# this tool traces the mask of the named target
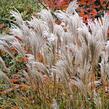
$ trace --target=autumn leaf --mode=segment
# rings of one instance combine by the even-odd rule
[[[27,91],[30,87],[30,86],[25,84],[21,84],[20,87],[21,90],[23,91]]]
[[[101,4],[102,3],[106,0],[100,0]]]
[[[17,53],[17,51],[15,47],[11,47],[10,49],[13,53]]]
[[[19,109],[19,107],[17,106],[15,106],[10,109]]]
[[[48,7],[51,9],[54,9],[55,7],[55,5],[54,0],[44,0],[44,2],[47,6]]]
[[[70,0],[55,0],[56,8],[61,9],[65,9],[67,7],[70,2]]]
[[[5,27],[4,23],[1,23],[0,25],[0,29],[3,29]]]
[[[88,22],[89,16],[88,15],[85,15],[83,16],[83,20],[86,24]]]
[[[19,62],[26,62],[24,63],[28,62],[28,57],[22,55],[18,55],[16,58],[16,61]]]
[[[38,59],[39,62],[43,62],[44,64],[44,59],[43,55],[39,52],[38,54],[37,52],[36,59]]]
[[[85,4],[85,0],[80,0],[80,2],[83,6]]]
[[[91,13],[91,15],[95,17],[97,14],[97,12],[94,8]]]
[[[22,62],[28,62],[28,58],[27,57],[23,57],[22,60]]]
[[[11,79],[11,81],[10,79],[11,83],[17,83],[18,81],[18,79]]]

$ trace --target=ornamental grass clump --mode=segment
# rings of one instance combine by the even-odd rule
[[[53,15],[52,15],[50,10],[43,10],[36,15],[38,16],[34,16],[28,21],[23,19],[19,12],[12,11],[11,14],[16,20],[16,24],[12,25],[9,36],[2,36],[0,39],[0,52],[1,50],[0,59],[0,69],[1,67],[0,76],[2,78],[4,78],[3,82],[0,82],[1,87],[0,90],[1,99],[0,103],[2,108],[9,108],[10,106],[19,109],[21,108],[26,109],[75,109],[79,108],[104,109],[108,109],[108,95],[109,91],[108,89],[109,61],[109,46],[107,33],[109,26],[109,17],[106,13],[102,18],[95,19],[93,22],[90,18],[87,24],[84,23],[82,18],[78,14],[75,10],[78,6],[76,0],[69,5],[68,9],[64,12],[60,10],[55,11]],[[8,87],[2,88],[2,85],[9,85]]]

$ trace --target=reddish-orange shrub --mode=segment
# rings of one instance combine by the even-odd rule
[[[108,12],[109,8],[109,1],[103,0],[77,0],[79,5],[79,8],[77,10],[80,15],[81,16],[82,16],[85,22],[86,22],[88,18],[92,18],[92,19],[96,17],[96,18],[99,17],[104,14],[104,11]],[[44,0],[44,2],[47,6],[48,7],[51,9],[55,10],[56,9],[60,9],[65,10],[70,2],[74,0]]]

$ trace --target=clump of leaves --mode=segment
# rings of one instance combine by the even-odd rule
[[[10,17],[10,11],[12,10],[16,10],[17,9],[22,15],[24,19],[30,19],[31,15],[38,10],[40,10],[37,8],[39,8],[36,1],[34,0],[9,0],[7,3],[7,0],[2,0],[4,1],[0,0],[0,33],[5,31],[5,33],[9,33],[9,29],[6,27],[10,27],[14,20],[12,20],[14,19]]]
[[[91,0],[93,1],[87,0],[78,0],[78,2],[79,6],[77,10],[81,17],[82,16],[84,18],[84,22],[88,22],[86,21],[91,18],[92,19],[100,17],[104,15],[104,12],[108,12],[109,10],[109,1],[107,0]],[[44,0],[45,4],[51,9],[55,10],[57,9],[66,10],[70,2],[74,0]]]

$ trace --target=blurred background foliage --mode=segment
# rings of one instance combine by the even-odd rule
[[[0,0],[0,33],[3,33],[4,30],[6,34],[7,32],[8,34],[9,29],[8,31],[8,28],[5,27],[10,27],[10,22],[11,24],[12,18],[10,16],[10,11],[13,10],[18,10],[22,15],[24,19],[30,19],[31,15],[35,13],[34,12],[38,11],[38,10],[42,8],[40,7],[39,6],[37,0]]]

